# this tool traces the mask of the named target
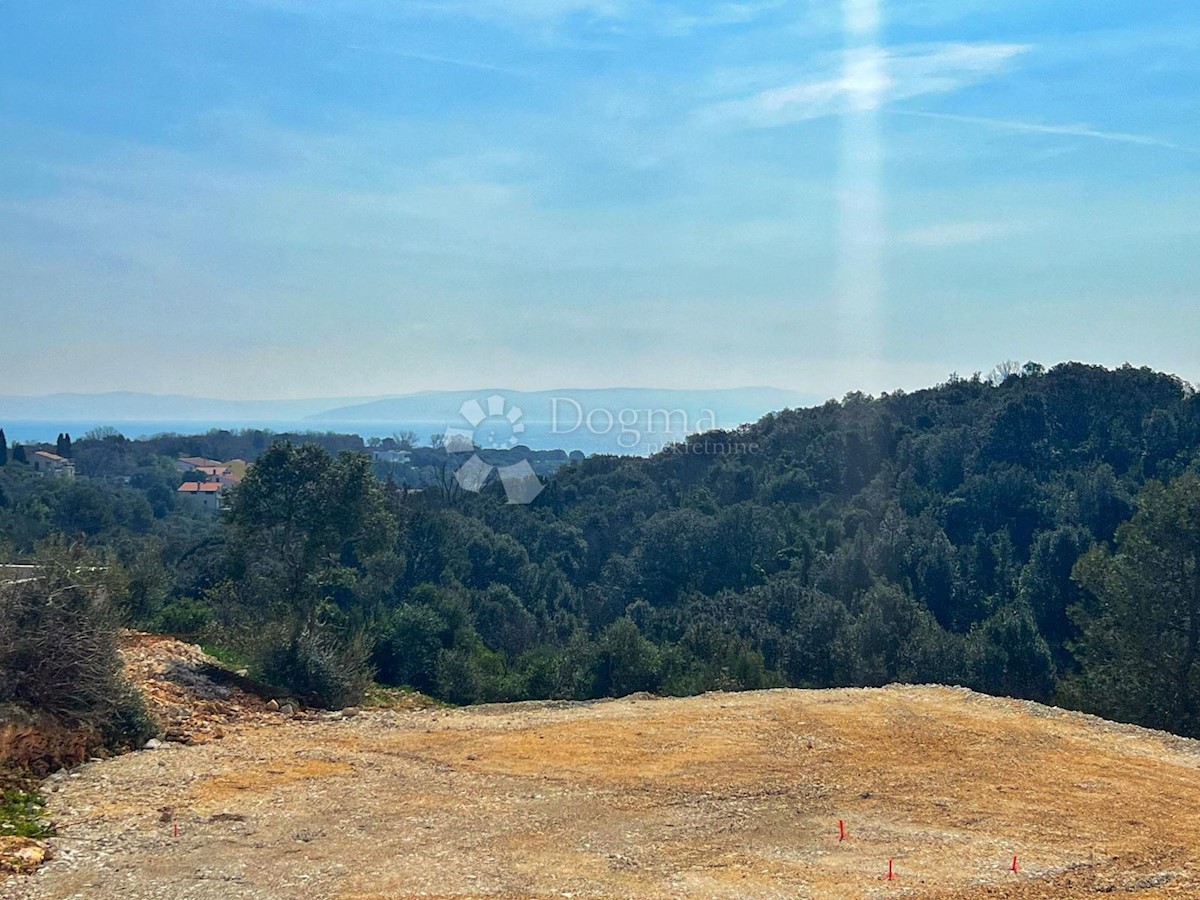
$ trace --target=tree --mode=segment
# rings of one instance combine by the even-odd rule
[[[359,701],[371,677],[370,648],[363,629],[399,576],[402,565],[393,553],[398,530],[381,483],[373,476],[369,458],[363,453],[341,453],[335,460],[323,447],[276,442],[262,455],[233,494],[228,517],[232,530],[232,573],[240,578],[238,598],[258,616],[250,638],[266,676],[319,704],[341,706]]]
[[[659,654],[655,647],[641,635],[636,625],[630,619],[622,618],[610,625],[601,635],[597,643],[594,665],[594,692],[600,696],[624,696],[634,692],[655,690],[658,682],[660,662]]]
[[[111,439],[123,439],[123,435],[113,426],[104,425],[92,429],[86,432],[83,439],[86,441],[103,441]]]
[[[116,522],[114,496],[90,481],[69,482],[55,509],[53,521],[55,526],[67,535],[96,535],[113,526]]]
[[[1019,577],[1018,598],[1033,614],[1039,630],[1056,654],[1056,660],[1063,665],[1070,661],[1066,647],[1075,636],[1075,630],[1067,611],[1083,599],[1082,591],[1071,576],[1076,563],[1092,544],[1092,537],[1086,529],[1070,525],[1063,525],[1051,531],[1041,532],[1035,541],[1028,564],[1023,569]]]
[[[450,629],[446,620],[433,607],[419,603],[410,603],[398,607],[383,623],[375,650],[374,659],[380,681],[390,684],[408,685],[424,691],[435,689],[436,667],[439,653],[447,646]]]
[[[389,512],[382,485],[372,474],[369,460],[364,454],[344,453],[335,458],[314,443],[296,447],[287,442],[276,442],[261,456],[231,497],[229,519],[240,564],[263,603],[280,603],[313,625],[324,602],[337,600],[340,585],[353,584],[368,559],[395,544],[397,524]]]
[[[24,446],[20,444],[14,444],[12,452],[12,461],[25,464],[29,463]]]
[[[1044,701],[1049,699],[1055,684],[1055,668],[1050,648],[1038,630],[1032,609],[1014,602],[1003,607],[973,630],[970,636],[974,674],[974,687],[995,694]]]
[[[4,466],[8,463],[9,455],[7,440],[3,429],[0,427],[0,466]]]
[[[56,443],[56,454],[65,458],[71,458],[72,454],[71,439],[69,434],[65,433],[61,433],[57,436]]]
[[[1006,360],[996,365],[991,372],[987,379],[989,383],[995,386],[1000,386],[1009,378],[1015,376],[1019,377],[1022,371],[1022,367],[1020,363],[1015,360]]]
[[[1135,516],[1118,529],[1113,552],[1099,544],[1081,558],[1075,568],[1074,578],[1091,596],[1072,611],[1082,633],[1075,652],[1082,668],[1074,688],[1083,703],[1105,715],[1200,737],[1200,477],[1189,473],[1168,484],[1150,481],[1138,496]]]

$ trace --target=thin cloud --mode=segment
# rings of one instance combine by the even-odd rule
[[[465,3],[452,4],[463,10],[473,9],[486,10],[492,14],[530,19],[545,19],[554,20],[581,14],[594,16],[598,18],[621,18],[627,13],[628,3],[623,0],[471,0]]]
[[[482,61],[444,56],[416,51],[385,47],[373,47],[355,44],[348,44],[346,49],[358,52],[382,54],[407,59],[434,64],[466,68],[497,73],[518,77],[526,74],[520,70],[502,66]]]
[[[1196,152],[1191,148],[1152,136],[1099,130],[1085,124],[1069,124],[1059,125],[1034,123],[974,116],[917,111],[895,110],[895,114],[931,119],[978,125],[1011,132],[1081,137],[1114,142],[1164,148],[1189,152]]]
[[[730,124],[745,127],[776,127],[840,113],[847,98],[857,101],[869,96],[875,106],[920,96],[951,92],[984,80],[1005,70],[1014,58],[1030,50],[1028,45],[1003,43],[949,44],[860,52],[850,65],[839,59],[831,59],[826,71],[815,77],[762,91],[752,96],[710,105],[699,113],[700,120],[712,124]]]
[[[415,16],[431,16],[450,17],[468,15],[477,18],[512,18],[534,20],[555,20],[579,14],[608,18],[625,15],[627,0],[404,0],[400,3],[393,0],[241,0],[249,5],[264,7],[296,15],[340,18],[360,16],[376,19],[405,18]]]
[[[843,14],[846,29],[852,34],[874,36],[878,34],[881,23],[881,12],[879,0],[843,0]]]
[[[944,248],[961,246],[979,243],[1012,233],[1012,227],[1004,223],[981,221],[960,221],[943,223],[912,229],[901,233],[897,239],[900,243],[923,248]]]
[[[423,20],[459,21],[465,18],[516,31],[539,40],[563,44],[566,39],[564,32],[590,32],[593,37],[609,37],[638,33],[674,38],[690,36],[697,32],[752,24],[773,11],[787,9],[791,0],[725,0],[698,10],[684,3],[662,3],[651,0],[399,0],[240,0],[240,2],[292,15],[338,21],[389,22]],[[453,59],[430,58],[430,62],[458,63]]]
[[[763,14],[784,7],[786,0],[764,0],[764,2],[731,2],[718,4],[709,11],[699,14],[681,12],[667,18],[664,24],[664,30],[671,34],[686,35],[696,30],[748,24],[760,18]]]

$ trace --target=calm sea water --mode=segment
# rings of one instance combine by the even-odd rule
[[[428,445],[431,434],[442,434],[448,426],[462,424],[453,422],[339,423],[319,423],[300,421],[113,421],[91,420],[56,421],[8,420],[0,422],[10,443],[54,442],[59,433],[67,432],[76,440],[96,427],[109,426],[131,439],[171,432],[182,434],[201,434],[213,429],[266,429],[277,433],[327,431],[360,435],[365,439],[373,437],[385,438],[401,431],[413,431],[418,435],[418,444]],[[615,424],[607,431],[603,430],[604,422],[599,422],[590,430],[585,424],[569,432],[555,431],[549,423],[527,422],[519,441],[535,450],[561,449],[569,452],[579,450],[587,454],[649,455],[681,439],[684,435],[659,432],[649,433],[637,428],[623,429]]]

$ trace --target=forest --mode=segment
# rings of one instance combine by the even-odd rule
[[[588,457],[560,468],[531,505],[510,504],[498,482],[475,494],[451,489],[412,491],[375,475],[368,455],[335,445],[281,440],[242,450],[254,464],[220,516],[203,516],[175,504],[173,454],[209,452],[201,438],[140,449],[114,435],[76,442],[74,454],[125,453],[130,471],[120,482],[37,478],[5,455],[0,474],[0,563],[70,557],[105,574],[117,616],[130,627],[183,635],[309,703],[337,707],[357,702],[372,681],[407,686],[455,704],[540,698],[593,698],[642,691],[673,695],[782,686],[819,687],[935,682],[1061,705],[1200,737],[1200,397],[1180,378],[1129,366],[1114,370],[1072,363],[1048,369],[1032,363],[986,377],[955,377],[927,390],[845,398],[812,408],[780,411],[734,431],[710,432],[649,458]]]

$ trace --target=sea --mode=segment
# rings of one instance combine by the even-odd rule
[[[112,427],[130,440],[167,433],[202,434],[212,430],[237,430],[260,429],[278,433],[317,433],[330,432],[359,435],[365,440],[373,437],[386,438],[400,432],[415,432],[418,445],[429,445],[431,436],[462,423],[444,422],[357,422],[168,420],[118,421],[94,419],[49,421],[16,419],[0,421],[9,443],[55,442],[57,435],[66,431],[75,441],[99,427]],[[587,455],[605,454],[635,456],[648,456],[684,439],[683,433],[641,428],[623,428],[618,424],[595,420],[572,430],[557,429],[549,423],[526,422],[518,442],[535,450],[580,451]]]

